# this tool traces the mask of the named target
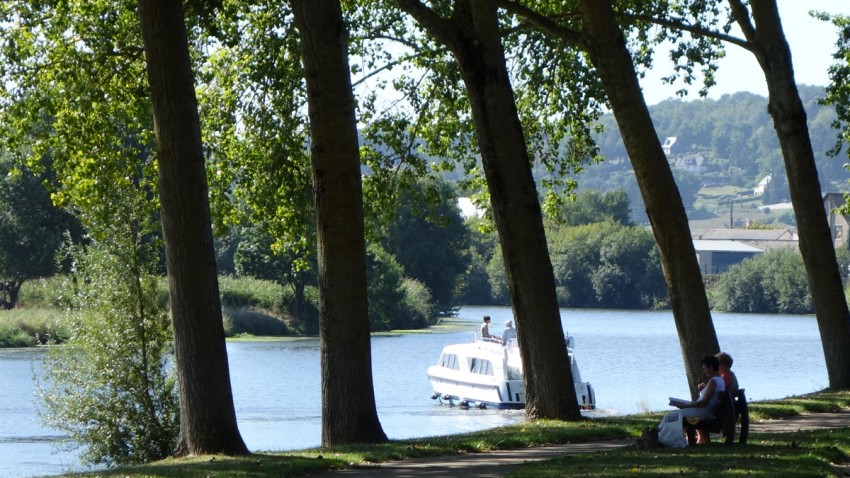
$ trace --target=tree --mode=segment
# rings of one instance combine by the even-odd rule
[[[602,193],[592,190],[585,190],[577,194],[574,202],[566,203],[560,220],[566,225],[575,226],[600,222],[609,219],[624,225],[630,224],[630,216],[629,199],[625,191],[619,190]]]
[[[458,208],[455,203],[455,192],[447,182],[441,180],[436,182],[420,182],[409,190],[401,192],[395,215],[387,227],[385,237],[381,242],[384,247],[404,267],[405,275],[423,283],[429,290],[439,310],[449,310],[454,303],[459,276],[468,268],[468,259],[464,254],[468,241],[468,231],[464,225]],[[428,205],[431,196],[437,196],[438,205]],[[435,249],[434,244],[442,245]]]
[[[454,1],[447,17],[415,0],[397,0],[398,5],[421,25],[424,29],[453,54],[464,82],[476,128],[478,144],[504,260],[523,362],[526,397],[526,415],[530,418],[579,419],[580,415],[567,359],[551,264],[546,244],[540,205],[530,167],[530,158],[515,102],[500,36],[497,8],[494,2]]]
[[[791,198],[797,223],[800,248],[810,284],[825,357],[830,386],[837,388],[850,388],[850,315],[839,272],[830,229],[824,209],[822,193],[807,123],[807,116],[796,86],[790,50],[786,41],[775,0],[753,0],[749,2],[752,16],[741,0],[729,0],[733,16],[743,31],[746,41],[743,46],[753,53],[763,70],[768,87],[769,102],[768,107],[782,150]]]
[[[654,240],[651,234],[643,228],[626,226],[609,221],[574,227],[562,227],[549,231],[550,247],[561,306],[568,307],[650,308],[666,302],[666,291]]]
[[[214,251],[200,126],[182,2],[178,0],[139,0],[138,5],[156,133],[161,213],[167,261],[172,318],[174,331],[175,360],[180,394],[180,438],[176,454],[248,454],[237,426],[228,369]]]
[[[179,412],[177,392],[171,365],[173,361],[170,321],[166,310],[158,304],[158,278],[155,273],[159,262],[159,245],[149,237],[157,230],[154,211],[136,191],[116,188],[122,192],[113,196],[113,222],[103,223],[88,245],[69,244],[70,254],[73,265],[73,279],[68,280],[69,299],[72,306],[67,314],[71,337],[63,347],[51,348],[43,364],[44,373],[36,393],[45,407],[39,415],[50,427],[67,433],[71,443],[84,449],[83,460],[96,464],[137,464],[166,458],[171,455],[177,443],[179,428]]]
[[[641,92],[635,67],[610,1],[581,0],[580,7],[583,22],[580,35],[557,28],[587,51],[603,85],[627,149],[661,255],[661,260],[684,360],[687,377],[693,396],[702,377],[699,363],[706,354],[716,353],[719,347],[687,222],[683,204]]]
[[[237,228],[241,237],[235,249],[234,262],[237,273],[275,282],[283,286],[292,287],[294,298],[291,312],[302,329],[307,333],[318,333],[318,325],[313,314],[307,313],[305,292],[307,285],[315,285],[315,258],[312,251],[301,253],[298,248],[288,248],[281,250],[274,245],[275,241],[266,227],[245,226]]]
[[[320,338],[322,378],[322,446],[361,442],[384,442],[387,438],[377,417],[372,376],[366,279],[365,229],[363,219],[363,201],[355,110],[346,48],[347,36],[339,1],[312,2],[305,0],[293,0],[292,6],[300,36],[310,122],[310,149],[313,168],[313,193],[316,215],[319,272],[320,314]]]
[[[813,306],[807,278],[801,255],[795,251],[787,250],[773,250],[731,266],[728,271],[720,275],[713,291],[713,303],[718,310],[749,313],[809,314],[813,312]]]
[[[66,234],[78,240],[81,234],[80,224],[67,210],[53,205],[49,193],[42,184],[48,180],[47,173],[38,175],[25,165],[14,165],[10,157],[4,156],[0,165],[0,279],[0,306],[9,309],[16,308],[20,287],[27,280],[53,275],[58,270],[56,256]]]

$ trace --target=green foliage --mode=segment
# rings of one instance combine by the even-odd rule
[[[431,323],[435,312],[435,307],[429,291],[421,282],[405,277],[402,268],[393,256],[376,244],[371,244],[367,246],[366,266],[370,323],[372,331],[384,331],[394,329],[408,329],[425,327]]]
[[[821,103],[835,108],[836,118],[830,125],[839,131],[829,154],[837,156],[845,145],[850,139],[850,17],[841,15],[830,16],[822,13],[817,16],[822,20],[831,22],[839,29],[838,36],[835,46],[836,50],[833,56],[834,62],[829,69],[830,82],[826,89],[826,96],[822,99]],[[850,149],[845,149],[849,155]]]
[[[170,322],[166,311],[157,306],[157,281],[145,264],[127,257],[140,257],[135,249],[127,249],[127,238],[102,242],[96,241],[87,248],[72,248],[72,256],[75,262],[75,294],[74,309],[69,312],[68,323],[71,333],[67,346],[51,348],[43,363],[44,374],[37,393],[43,405],[39,415],[47,425],[67,434],[71,445],[83,448],[83,460],[97,464],[128,464],[148,462],[170,456],[176,444],[179,425],[176,387],[170,365],[171,341]]]
[[[60,318],[61,311],[53,309],[38,309],[34,308],[24,309],[19,308],[13,310],[0,312],[0,348],[9,347],[28,347],[43,344],[55,344],[65,342],[69,335],[68,328]]]
[[[703,99],[688,101],[670,99],[649,107],[659,138],[675,136],[677,140],[668,159],[673,163],[685,153],[699,154],[705,157],[702,171],[695,175],[695,185],[734,185],[752,188],[767,174],[773,174],[773,181],[769,184],[767,193],[772,204],[789,199],[781,151],[771,119],[767,112],[767,99],[754,93],[740,92],[715,99]],[[843,190],[850,175],[841,162],[831,159],[827,153],[835,144],[835,131],[831,125],[836,119],[837,110],[818,103],[825,93],[821,87],[800,85],[798,89],[807,113],[812,144],[820,179],[824,190]],[[614,190],[622,181],[618,176],[627,173],[631,167],[613,116],[607,113],[600,121],[605,131],[596,136],[605,163],[587,166],[580,177],[580,187],[602,190]],[[675,173],[686,207],[692,186],[683,187],[682,174]],[[636,217],[642,208],[639,196],[629,194]]]
[[[54,275],[54,276],[36,279],[27,282],[22,286],[19,299],[23,307],[55,308],[61,310],[68,308],[72,302],[74,291],[73,289],[67,289],[69,282],[63,275]]]
[[[404,299],[403,303],[406,310],[406,315],[403,327],[422,328],[435,324],[435,306],[428,288],[423,284],[415,279],[405,278],[403,280]]]
[[[223,325],[226,337],[231,337],[241,335],[261,336],[265,337],[290,335],[290,330],[282,319],[266,312],[247,307],[226,308],[223,311]]]
[[[400,325],[404,323],[406,317],[404,305],[403,269],[393,257],[393,256],[376,244],[371,244],[367,247],[366,264],[369,316],[372,331],[383,331],[395,328],[409,328]]]
[[[714,309],[723,311],[757,313],[807,314],[814,311],[802,257],[797,251],[781,249],[770,251],[732,266],[724,273],[720,275],[710,295]]]
[[[656,307],[665,301],[667,292],[661,271],[658,253],[651,233],[642,228],[607,222],[570,228],[561,226],[550,234],[550,249],[560,305],[568,307],[647,308]]]
[[[490,294],[497,305],[510,305],[511,301],[506,272],[503,256],[501,252],[501,248],[498,247],[494,249],[491,257],[487,264],[486,270],[488,277],[488,282],[490,286]]]
[[[60,268],[55,259],[66,233],[78,239],[81,233],[78,221],[67,211],[52,204],[49,193],[41,184],[48,179],[48,174],[36,174],[27,166],[14,164],[9,156],[4,155],[0,160],[0,208],[3,212],[0,216],[0,284],[2,288],[2,305],[8,308],[15,308],[20,288],[25,281],[52,275]]]
[[[219,283],[222,305],[228,307],[245,307],[249,306],[276,312],[286,312],[286,304],[291,303],[292,298],[286,287],[272,281],[245,277],[238,278],[227,276],[219,276]]]
[[[480,226],[482,220],[476,219],[468,219],[466,225],[469,230],[469,244],[466,253],[469,263],[468,269],[460,278],[457,295],[457,303],[468,305],[483,305],[496,303],[491,292],[488,270],[488,263],[498,245],[498,240],[494,231],[484,232]]]
[[[403,191],[400,195],[393,219],[387,226],[385,236],[381,244],[386,251],[393,255],[404,271],[404,275],[424,284],[439,310],[446,310],[455,304],[455,293],[460,276],[469,268],[469,259],[464,253],[468,246],[468,228],[464,225],[456,200],[456,192],[446,181],[419,181],[410,189]]]
[[[630,225],[630,202],[626,193],[621,190],[611,191],[603,193],[593,190],[583,190],[576,195],[574,201],[567,202],[556,217],[557,220],[567,226],[576,226],[602,222],[607,220],[624,225]]]

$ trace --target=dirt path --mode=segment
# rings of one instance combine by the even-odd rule
[[[610,450],[634,444],[634,439],[559,445],[440,457],[422,458],[382,463],[368,467],[324,472],[313,477],[318,478],[424,478],[447,477],[482,478],[502,477],[510,473],[513,467],[530,462],[556,458],[563,455]],[[827,413],[805,414],[786,419],[751,422],[750,433],[774,433],[850,427],[850,408],[837,413]],[[836,475],[850,477],[850,463],[836,464]]]

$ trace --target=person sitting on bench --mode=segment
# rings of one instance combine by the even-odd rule
[[[690,402],[684,401],[678,401],[671,404],[681,409],[681,413],[684,418],[690,417],[702,419],[708,419],[713,418],[715,408],[719,401],[720,392],[726,391],[724,380],[719,373],[719,362],[716,356],[706,356],[701,362],[702,367],[707,379],[705,387],[700,392],[698,399]]]
[[[719,365],[719,373],[723,380],[725,385],[725,389],[729,392],[732,397],[735,397],[738,391],[739,387],[736,375],[730,370],[733,363],[732,357],[727,352],[721,352],[715,355],[718,359]]]

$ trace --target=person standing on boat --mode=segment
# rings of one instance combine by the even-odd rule
[[[507,345],[509,340],[514,339],[517,337],[516,331],[513,327],[513,321],[509,320],[505,322],[505,328],[502,334],[502,338],[501,338],[503,345]]]
[[[489,315],[485,315],[483,318],[483,322],[480,329],[482,339],[499,339],[499,337],[490,334],[489,330],[489,326],[491,319]]]

